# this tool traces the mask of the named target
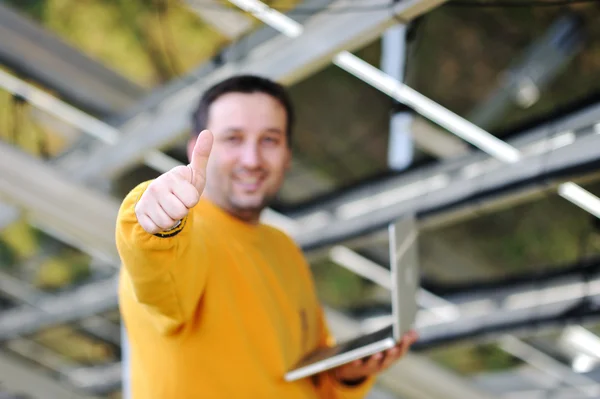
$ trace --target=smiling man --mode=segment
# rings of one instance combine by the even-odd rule
[[[193,116],[193,134],[188,144],[189,165],[175,168],[152,181],[143,183],[130,192],[120,208],[116,231],[117,245],[123,263],[119,288],[120,308],[130,341],[132,399],[167,398],[276,398],[297,399],[327,398],[350,399],[364,397],[372,385],[375,375],[401,357],[417,337],[409,333],[396,348],[309,378],[290,383],[282,378],[304,355],[319,347],[333,344],[316,295],[310,270],[300,250],[288,236],[274,228],[260,223],[260,214],[276,195],[282,184],[291,159],[290,147],[294,115],[292,105],[284,88],[272,81],[257,76],[235,76],[217,84],[204,93]]]

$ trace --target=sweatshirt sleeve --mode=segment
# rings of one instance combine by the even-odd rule
[[[323,372],[316,377],[315,383],[319,392],[319,397],[325,399],[364,399],[375,383],[375,376],[370,376],[358,385],[350,386],[338,381],[330,372]],[[326,320],[322,310],[320,313],[320,342],[321,346],[331,346],[335,344],[335,340],[328,328]]]
[[[193,245],[190,245],[194,222],[192,212],[174,229],[165,233],[154,235],[147,233],[138,222],[134,209],[137,202],[151,182],[146,182],[139,185],[128,194],[121,205],[117,219],[116,230],[116,241],[123,268],[135,301],[141,304],[149,313],[153,322],[162,334],[174,334],[192,315],[203,292],[208,273],[207,260],[202,258],[207,256],[206,243],[196,230],[194,234]]]

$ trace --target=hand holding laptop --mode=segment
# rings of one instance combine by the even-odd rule
[[[411,345],[417,341],[418,336],[414,329],[403,335],[400,342],[390,349],[375,354],[363,359],[359,359],[335,368],[330,371],[336,379],[343,383],[356,383],[369,377],[384,371],[405,355],[409,349]]]
[[[307,354],[290,370],[284,376],[285,380],[292,381],[326,371],[334,374],[341,381],[359,381],[363,378],[387,367],[395,361],[401,358],[418,337],[413,330],[418,309],[416,297],[420,285],[418,251],[418,229],[414,215],[407,215],[388,226],[390,261],[392,323],[386,327],[362,335],[330,347],[319,348]]]

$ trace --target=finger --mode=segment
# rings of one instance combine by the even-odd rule
[[[148,233],[151,234],[155,234],[161,231],[160,227],[157,226],[148,215],[144,214],[138,216],[138,222],[143,229]]]
[[[159,205],[169,218],[175,221],[178,221],[184,218],[188,214],[189,210],[179,198],[173,193],[169,193],[169,194],[158,199]]]
[[[164,180],[165,184],[166,184],[172,189],[176,185],[178,181],[182,180],[189,184],[192,182],[192,178],[193,174],[190,166],[179,165],[175,167],[170,171],[158,178]]]
[[[363,359],[359,359],[338,367],[332,370],[335,377],[340,380],[354,380],[362,378],[366,375],[364,363]]]
[[[147,214],[149,216],[153,223],[157,225],[160,229],[160,231],[164,231],[169,229],[175,225],[178,219],[177,220],[170,217],[161,206],[158,201],[150,206],[150,208]]]
[[[168,191],[176,196],[189,209],[193,208],[199,200],[202,191],[197,186],[193,184],[193,178],[194,174],[190,166],[177,166],[170,171],[170,172],[163,175],[159,178]]]
[[[387,351],[384,359],[381,363],[380,367],[380,371],[384,370],[388,368],[400,357],[401,353],[401,349],[397,347],[393,347]]]
[[[174,183],[171,189],[172,194],[185,206],[188,210],[194,207],[198,202],[200,198],[200,192],[192,185],[187,181],[183,181],[179,180]]]
[[[413,330],[410,331],[410,332],[412,340],[411,341],[411,345],[415,343],[419,338],[419,336],[417,332]]]
[[[364,372],[367,374],[371,374],[377,370],[382,361],[384,357],[384,353],[380,352],[369,357],[364,364]]]
[[[198,136],[192,153],[189,166],[193,173],[192,180],[192,184],[196,185],[195,183],[197,179],[204,180],[206,173],[206,169],[213,142],[213,134],[208,130],[203,130]]]
[[[414,338],[411,336],[405,336],[397,346],[399,350],[399,357],[404,356],[414,341]]]

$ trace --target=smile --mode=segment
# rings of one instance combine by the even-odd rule
[[[234,184],[239,187],[244,191],[249,192],[256,191],[261,185],[265,178],[255,177],[246,177],[244,178],[237,178],[233,180]]]

